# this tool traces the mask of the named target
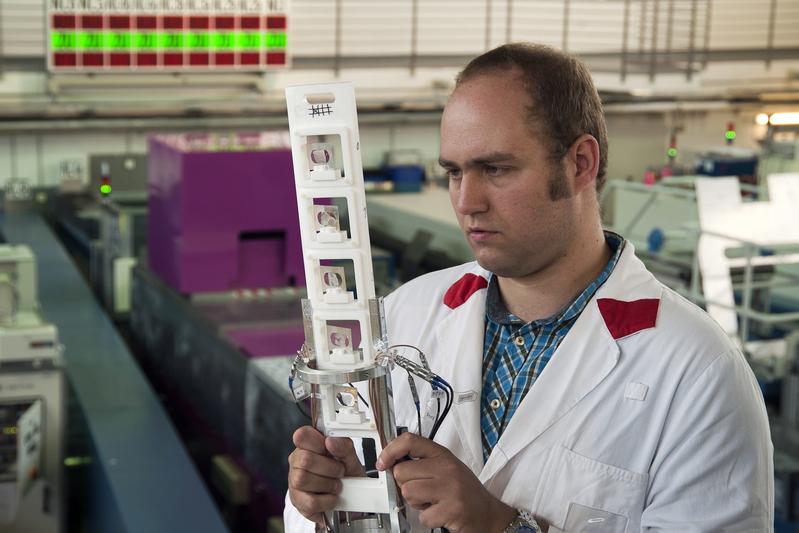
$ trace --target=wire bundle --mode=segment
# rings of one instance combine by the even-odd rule
[[[417,419],[419,426],[419,434],[421,434],[421,410],[418,395],[412,376],[416,376],[430,384],[433,390],[442,390],[445,394],[445,407],[441,412],[440,399],[434,423],[427,438],[433,440],[450,410],[454,399],[454,390],[448,382],[430,370],[426,363],[426,357],[420,349],[411,345],[399,344],[388,347],[389,352],[398,348],[409,348],[417,351],[424,366],[414,362],[393,352],[390,359],[397,365],[407,371],[412,394],[417,413]]]

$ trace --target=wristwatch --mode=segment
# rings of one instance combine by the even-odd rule
[[[517,516],[505,529],[503,533],[542,533],[540,527],[533,516],[525,510],[517,509]]]

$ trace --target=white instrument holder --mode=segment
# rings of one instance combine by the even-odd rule
[[[318,388],[313,400],[319,407],[318,429],[329,436],[373,439],[378,455],[384,444],[396,437],[390,369],[375,363],[377,353],[388,348],[381,302],[375,295],[354,87],[351,82],[287,87],[286,96],[308,299],[303,301],[306,337],[306,360],[297,359],[297,378]],[[409,532],[403,502],[391,473],[386,470],[375,477],[344,478],[342,491],[330,525],[337,532],[374,531]],[[357,392],[349,383],[372,380],[376,396],[369,398],[370,409],[361,408]],[[323,265],[322,261],[352,261],[354,279],[324,278],[332,272],[342,277],[345,269]],[[357,324],[360,332],[360,349],[354,345],[354,333],[340,324]],[[342,213],[333,205],[333,201],[346,202],[346,213]],[[348,218],[347,230],[342,230],[342,218]],[[368,513],[354,518],[349,513]],[[377,428],[376,419],[382,420],[381,428]]]

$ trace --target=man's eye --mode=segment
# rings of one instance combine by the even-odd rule
[[[450,169],[445,169],[445,173],[448,179],[452,180],[453,179],[460,179],[461,177],[461,172],[459,169],[455,169],[449,168]]]
[[[499,167],[490,165],[484,165],[484,173],[489,176],[493,177],[500,176],[505,173],[507,169],[503,167]]]

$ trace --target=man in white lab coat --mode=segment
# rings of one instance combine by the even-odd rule
[[[444,526],[451,532],[614,531],[771,531],[773,519],[772,449],[766,413],[758,386],[741,353],[706,314],[658,282],[635,256],[631,244],[601,228],[598,199],[607,167],[607,133],[600,102],[586,67],[573,57],[545,47],[503,45],[473,60],[462,72],[441,120],[441,163],[449,175],[452,205],[477,262],[425,275],[405,285],[386,300],[390,342],[415,345],[427,355],[432,369],[455,387],[455,404],[434,442],[417,435],[416,410],[401,370],[394,379],[397,422],[411,430],[388,445],[378,459],[378,469],[392,469],[408,505],[415,531]],[[362,471],[349,442],[323,437],[307,426],[295,432],[285,516],[287,531],[313,531],[313,523],[334,506],[341,477]],[[431,391],[420,390],[424,407]]]

